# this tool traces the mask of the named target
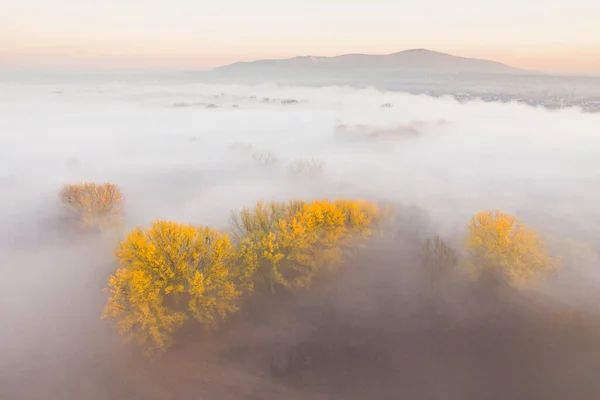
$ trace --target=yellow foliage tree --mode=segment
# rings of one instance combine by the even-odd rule
[[[233,231],[235,237],[241,239],[258,235],[262,236],[277,229],[277,223],[283,219],[289,219],[303,208],[304,202],[300,201],[278,202],[268,202],[260,201],[252,208],[242,208],[238,213],[233,213],[231,218]]]
[[[123,198],[118,186],[111,183],[98,184],[93,182],[84,182],[80,183],[64,185],[59,194],[60,199],[65,207],[68,217],[75,220],[83,229],[103,228],[118,226],[122,223],[123,211]]]
[[[361,201],[337,200],[338,201],[320,200],[309,203],[259,203],[253,210],[245,209],[234,217],[234,225],[239,233],[243,233],[239,253],[240,261],[254,276],[254,282],[259,282],[268,291],[274,291],[277,285],[290,289],[305,288],[309,286],[315,275],[324,270],[339,265],[342,259],[342,251],[350,245],[352,239],[371,235],[370,227],[379,219],[379,211],[376,205]]]
[[[156,221],[147,229],[137,229],[130,233],[120,245],[117,255],[122,265],[109,280],[110,297],[105,310],[105,317],[115,318],[120,332],[138,340],[152,351],[168,347],[173,333],[191,316],[208,328],[212,328],[237,309],[236,301],[240,294],[236,284],[238,277],[231,263],[236,259],[228,236],[207,227],[199,227],[166,221]]]
[[[470,255],[474,266],[480,270],[493,273],[500,272],[502,276],[513,282],[521,282],[530,280],[536,277],[542,272],[551,268],[551,261],[542,242],[536,233],[515,217],[500,211],[492,211],[488,212],[481,212],[474,216],[468,224],[468,235],[466,243],[466,248]]]

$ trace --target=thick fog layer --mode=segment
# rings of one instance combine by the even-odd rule
[[[160,217],[205,224],[219,223],[232,208],[248,205],[259,199],[286,198],[295,195],[358,195],[422,206],[449,229],[461,228],[466,217],[481,209],[500,208],[539,224],[569,225],[573,232],[598,225],[600,213],[597,209],[600,155],[599,116],[581,114],[575,109],[551,112],[515,104],[458,104],[452,100],[346,88],[326,88],[322,89],[185,85],[72,84],[51,86],[3,85],[0,97],[2,131],[0,174],[4,188],[2,207],[11,211],[2,225],[2,232],[15,236],[14,223],[39,227],[39,218],[51,216],[58,186],[78,180],[109,180],[119,184],[128,197],[130,225],[143,224]],[[306,183],[284,184],[266,173],[254,173],[256,153],[268,152],[277,157],[277,163],[268,167],[270,172],[283,171],[293,159],[316,157],[324,162],[326,171],[320,192]]]
[[[84,180],[117,182],[126,197],[127,229],[161,218],[226,229],[231,211],[261,200],[306,199],[326,197],[351,197],[380,201],[416,210],[427,219],[430,232],[459,239],[471,214],[497,208],[518,216],[548,238],[570,239],[598,250],[600,242],[600,116],[584,114],[575,109],[551,112],[518,104],[475,103],[462,105],[450,99],[338,87],[310,88],[263,86],[212,86],[193,83],[65,83],[0,85],[0,244],[0,334],[1,368],[28,370],[33,362],[52,368],[54,358],[92,360],[111,351],[120,340],[111,329],[98,328],[104,296],[100,289],[113,268],[114,238],[93,242],[65,235],[57,221],[59,207],[57,192],[63,184]],[[592,286],[600,274],[593,264],[578,266]],[[313,173],[298,173],[299,159],[315,167]],[[48,359],[36,361],[46,344],[54,349]]]

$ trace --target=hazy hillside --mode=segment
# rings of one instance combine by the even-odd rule
[[[301,56],[288,59],[260,60],[252,62],[240,62],[217,68],[216,72],[240,73],[275,72],[296,71],[300,70],[308,72],[327,71],[343,72],[348,71],[381,70],[408,73],[425,72],[431,74],[464,73],[521,73],[525,71],[497,62],[479,59],[460,57],[423,49],[413,49],[386,55],[349,54],[332,57]]]

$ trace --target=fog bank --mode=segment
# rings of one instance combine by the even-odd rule
[[[553,112],[516,104],[471,103],[462,105],[450,99],[338,87],[319,88],[146,83],[142,82],[82,83],[0,84],[0,269],[0,351],[5,355],[0,362],[0,385],[16,370],[27,371],[36,362],[51,369],[55,358],[70,359],[75,371],[81,365],[111,369],[94,363],[95,358],[125,351],[110,326],[99,321],[105,295],[101,290],[114,267],[115,237],[91,238],[69,236],[58,222],[57,192],[61,185],[81,180],[108,181],[118,184],[126,197],[126,230],[161,218],[226,229],[231,211],[264,200],[311,199],[325,197],[353,197],[394,204],[405,211],[405,226],[418,227],[410,218],[417,214],[429,233],[459,240],[469,217],[479,211],[498,209],[516,215],[558,244],[569,238],[596,251],[600,250],[600,115],[584,114],[574,109]],[[600,277],[597,258],[577,259],[564,259],[568,270],[562,288],[570,288],[565,300],[585,297],[579,277],[584,276],[588,287],[595,290]],[[289,169],[293,161],[317,159],[322,167],[311,174]]]

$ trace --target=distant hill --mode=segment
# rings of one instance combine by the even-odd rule
[[[310,72],[342,72],[379,71],[412,74],[445,74],[468,73],[500,74],[523,73],[527,71],[493,61],[480,59],[460,57],[424,49],[413,49],[386,55],[349,54],[332,57],[308,56],[300,56],[288,59],[261,60],[250,62],[240,62],[216,68],[214,72],[231,74],[246,73],[256,74],[269,73]]]

